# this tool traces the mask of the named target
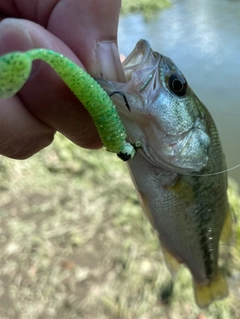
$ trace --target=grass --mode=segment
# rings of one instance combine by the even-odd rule
[[[159,318],[218,319],[236,318],[240,317],[239,291],[240,275],[239,266],[240,224],[235,223],[235,241],[227,251],[229,257],[228,268],[228,279],[230,287],[230,296],[223,301],[216,302],[205,311],[200,310],[194,303],[190,274],[183,266],[176,278],[172,294],[172,284],[169,273],[165,265],[158,240],[144,216],[140,207],[125,165],[113,155],[103,150],[97,151],[89,151],[78,148],[58,134],[54,143],[49,147],[26,161],[15,161],[1,157],[0,168],[1,179],[0,184],[1,195],[0,204],[0,249],[1,253],[0,272],[0,319],[46,319],[50,318],[67,319],[155,319]],[[229,193],[235,212],[239,214],[240,202],[236,185],[232,181]]]
[[[122,0],[122,6],[121,11],[123,14],[127,14],[131,12],[140,13],[142,13],[146,20],[148,20],[154,17],[161,10],[166,8],[170,6],[171,4],[170,0],[130,0],[132,1],[126,0]]]

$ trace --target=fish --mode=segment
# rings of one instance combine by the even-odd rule
[[[226,242],[231,238],[232,228],[230,211],[227,194],[228,187],[225,158],[216,126],[208,110],[191,89],[182,73],[171,59],[153,50],[147,40],[140,40],[130,54],[122,64],[126,79],[126,83],[113,82],[102,79],[97,81],[112,98],[126,130],[128,141],[134,145],[140,145],[134,158],[128,162],[131,175],[143,208],[158,236],[162,247],[166,263],[172,274],[176,274],[179,264],[183,264],[189,269],[193,279],[193,286],[196,302],[200,308],[208,307],[213,301],[225,298],[228,294],[228,286],[224,275],[218,264],[220,239]]]

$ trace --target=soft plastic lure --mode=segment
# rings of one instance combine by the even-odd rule
[[[64,56],[56,52],[45,49],[35,49],[25,52],[13,52],[0,57],[0,98],[7,98],[11,97],[19,91],[25,83],[30,75],[33,61],[39,59],[44,61],[50,65],[59,75],[66,84],[85,107],[93,119],[103,144],[108,151],[115,153],[124,161],[133,158],[136,152],[137,146],[131,144],[126,141],[126,132],[115,107],[112,101],[108,95],[96,81],[92,77],[76,64]]]

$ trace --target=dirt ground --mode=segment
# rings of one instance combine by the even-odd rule
[[[162,318],[215,319],[240,318],[240,277],[239,262],[240,228],[238,221],[240,202],[236,185],[231,182],[230,198],[235,210],[234,221],[235,237],[230,247],[223,247],[223,264],[227,264],[227,274],[230,290],[229,297],[210,306],[208,310],[201,310],[195,305],[192,288],[191,278],[185,267],[181,268],[173,285],[170,275],[164,263],[160,245],[154,233],[141,210],[125,164],[113,155],[103,151],[86,151],[77,147],[58,135],[53,145],[27,161],[17,161],[1,158],[0,167],[0,249],[1,253],[0,272],[0,319],[46,319],[50,318],[67,319],[153,319]]]

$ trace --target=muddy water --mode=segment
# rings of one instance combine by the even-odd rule
[[[128,55],[137,41],[141,38],[147,39],[155,50],[170,57],[178,66],[186,77],[190,85],[198,96],[204,103],[210,111],[217,125],[226,157],[228,169],[240,163],[240,0],[173,0],[171,8],[163,11],[153,20],[146,23],[141,15],[136,14],[121,17],[119,31],[119,48],[123,54]],[[228,173],[240,184],[240,167]]]

